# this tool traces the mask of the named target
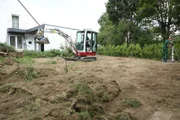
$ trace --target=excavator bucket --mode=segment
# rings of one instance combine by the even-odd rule
[[[50,44],[49,39],[46,37],[45,39],[44,34],[44,30],[43,29],[39,29],[36,34],[36,38],[39,40],[35,42],[41,44]]]
[[[42,44],[50,44],[49,40],[46,36],[46,38],[44,37],[40,39],[37,39],[39,40],[35,42],[37,43]]]

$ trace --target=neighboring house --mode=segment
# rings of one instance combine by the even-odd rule
[[[0,42],[5,42],[9,45],[12,46],[14,46],[16,50],[30,50],[41,51],[53,49],[59,49],[61,45],[66,45],[65,40],[65,39],[60,36],[56,34],[56,35],[48,33],[45,34],[45,36],[49,38],[50,42],[50,44],[41,45],[41,44],[36,43],[35,35],[38,29],[41,28],[54,28],[45,24],[44,24],[37,26],[37,25],[30,16],[19,3],[17,0],[1,0],[0,5],[0,14],[1,16],[0,21],[1,25],[0,30]],[[66,33],[71,36],[73,40],[75,40],[76,32],[76,30],[71,30],[63,27],[59,29],[63,31]]]

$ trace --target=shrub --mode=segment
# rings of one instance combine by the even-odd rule
[[[98,54],[102,55],[113,56],[119,56],[134,57],[143,58],[154,59],[158,59],[158,60],[162,59],[163,49],[163,43],[156,43],[154,44],[145,44],[143,48],[141,48],[140,44],[130,44],[128,48],[127,49],[127,44],[124,44],[116,46],[110,45],[104,46],[100,46],[98,49]],[[175,43],[175,59],[177,60],[180,55],[180,43]],[[171,55],[171,49],[169,49],[169,58]]]
[[[0,43],[0,51],[4,52],[8,52],[6,51],[11,52],[15,52],[15,48],[6,44],[7,43]]]

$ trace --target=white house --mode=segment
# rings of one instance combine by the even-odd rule
[[[65,45],[65,39],[60,36],[57,34],[55,34],[45,33],[45,36],[49,38],[50,42],[50,44],[41,45],[41,44],[36,43],[35,34],[39,28],[57,28],[61,30],[67,34],[72,37],[73,41],[75,40],[76,32],[78,31],[64,27],[56,26],[50,26],[46,24],[37,25],[36,23],[27,12],[21,5],[17,0],[0,0],[0,14],[1,16],[0,21],[1,25],[0,30],[0,42],[5,42],[9,45],[13,46],[18,50],[30,50],[41,51],[53,49],[60,49],[58,48],[62,45]]]

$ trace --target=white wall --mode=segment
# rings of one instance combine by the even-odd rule
[[[0,0],[0,16],[1,14],[0,23],[1,24],[0,31],[0,42],[5,42],[6,40],[6,32],[7,34],[6,30],[8,25],[8,14],[6,13],[8,13],[7,9],[8,5],[8,1],[6,0]]]
[[[13,13],[15,15],[19,15],[19,29],[27,29],[37,26],[37,25],[29,15],[19,3],[17,0],[0,0],[0,16],[1,14],[0,23],[1,24],[0,31],[0,42],[5,42],[6,40],[7,28],[12,28],[12,17]],[[23,3],[27,4],[26,1],[23,0]],[[29,8],[32,9],[33,9],[33,7]]]
[[[26,47],[25,45],[26,49],[27,50],[35,50],[35,45],[34,34],[25,34]]]

